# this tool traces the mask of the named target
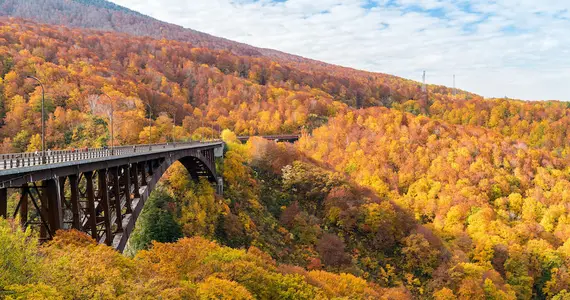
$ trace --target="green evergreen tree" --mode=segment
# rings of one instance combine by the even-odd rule
[[[143,249],[147,249],[153,241],[164,242],[174,242],[182,237],[182,231],[180,225],[175,221],[173,212],[171,208],[175,200],[169,195],[165,189],[159,187],[151,195],[147,201],[130,239],[128,252],[133,254]]]

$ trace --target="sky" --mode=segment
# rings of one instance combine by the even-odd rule
[[[425,69],[427,83],[453,86],[453,75],[456,75],[456,87],[488,97],[505,97],[529,100],[570,100],[570,0],[383,0],[147,0],[111,0],[116,3],[160,20],[259,47],[274,49],[330,63],[369,71],[386,73],[420,81]]]

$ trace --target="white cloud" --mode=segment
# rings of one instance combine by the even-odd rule
[[[268,0],[166,0],[156,1],[134,0],[111,0],[119,4],[161,20],[255,46],[275,49],[331,63],[372,71],[387,73],[418,80],[425,68],[429,83],[452,85],[452,74],[456,74],[458,87],[490,97],[497,96],[526,99],[551,99],[570,100],[570,91],[567,86],[570,82],[570,2],[557,0],[507,0],[497,1],[475,0],[291,0],[276,2]],[[367,4],[372,2],[379,5],[371,8]]]

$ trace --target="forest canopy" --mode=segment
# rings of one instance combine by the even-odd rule
[[[0,18],[0,153],[40,150],[42,89],[26,76],[37,76],[45,86],[48,149],[110,146],[112,118],[116,145],[185,141],[221,137],[225,143],[224,159],[216,164],[225,184],[224,194],[219,196],[207,181],[192,181],[180,163],[170,167],[146,205],[124,256],[78,232],[59,232],[54,240],[40,245],[30,231],[22,231],[14,220],[0,220],[0,254],[0,296],[11,298],[85,299],[90,298],[130,298],[209,299],[227,296],[237,299],[407,299],[567,299],[570,282],[570,210],[570,104],[562,102],[529,102],[507,99],[486,99],[473,93],[429,85],[424,93],[416,81],[306,61],[285,60],[205,47],[188,42],[39,24],[25,20]],[[236,136],[299,133],[300,141],[293,145],[253,138],[246,144],[239,143]]]

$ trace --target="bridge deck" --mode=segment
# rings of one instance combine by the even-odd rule
[[[289,134],[287,135],[273,135],[257,136],[265,139],[275,141],[279,141],[294,142],[298,141],[300,137],[300,135],[296,134]],[[237,137],[239,141],[244,142],[248,141],[251,137],[252,136],[239,136]]]
[[[116,147],[112,149],[99,148],[83,150],[69,150],[53,151],[45,156],[46,164],[42,163],[42,154],[28,153],[4,154],[0,155],[0,176],[21,173],[25,173],[60,167],[70,166],[80,164],[98,162],[114,159],[120,159],[158,153],[162,153],[174,150],[195,149],[221,144],[218,140],[211,142],[199,142],[177,143],[146,145],[126,146]]]

